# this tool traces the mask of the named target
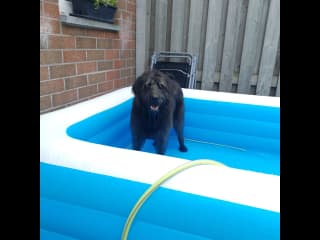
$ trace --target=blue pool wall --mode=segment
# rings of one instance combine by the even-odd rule
[[[119,240],[127,217],[130,211],[138,199],[150,185],[127,180],[44,163],[40,163],[40,231],[41,239],[69,240],[74,239],[100,239]],[[148,239],[158,240],[169,239],[202,240],[210,239],[247,240],[269,240],[280,239],[280,217],[279,213],[243,205],[168,189],[160,187],[147,201],[138,214],[129,233],[129,239],[137,239],[141,240]]]
[[[280,107],[275,107],[265,106],[217,101],[213,101],[190,98],[185,98],[185,138],[203,142],[215,143],[221,145],[232,146],[234,149],[225,149],[222,151],[215,145],[215,160],[221,161],[230,166],[250,170],[259,171],[272,174],[280,175]],[[116,147],[131,149],[131,138],[129,126],[132,98],[112,108],[101,112],[74,124],[67,128],[67,134],[71,137],[94,143]],[[205,158],[212,159],[205,154],[212,150],[204,151],[191,150],[183,154],[176,150],[172,155],[178,157],[189,159],[191,160]],[[169,144],[177,144],[176,137],[173,129],[169,140]],[[153,148],[151,143],[146,143],[146,151],[152,152]],[[240,150],[245,148],[245,152]],[[225,156],[229,153],[229,157]]]
[[[213,101],[186,98],[185,103],[186,107],[185,112],[185,137],[197,139],[201,141],[216,142],[241,148],[246,148],[255,149],[268,152],[279,153],[280,147],[279,141],[280,133],[280,109],[275,107]],[[87,141],[102,144],[119,147],[126,147],[131,140],[129,125],[130,113],[132,103],[131,99],[113,108],[94,115],[84,120],[69,127],[67,130],[68,135]]]

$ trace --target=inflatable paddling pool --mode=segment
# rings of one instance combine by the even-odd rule
[[[186,153],[179,152],[175,132],[171,132],[166,155],[155,154],[151,141],[147,141],[141,152],[131,150],[129,123],[132,98],[131,88],[127,87],[81,103],[40,116],[40,239],[122,239],[128,217],[137,202],[150,186],[178,166],[201,159],[210,160],[221,164],[194,166],[179,173],[158,186],[140,208],[127,231],[127,239],[191,239],[280,239],[280,98],[187,89],[183,89],[185,100],[185,143],[188,148]]]

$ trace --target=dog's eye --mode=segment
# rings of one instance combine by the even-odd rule
[[[151,86],[151,82],[148,82],[144,84],[144,88],[150,88]]]
[[[160,89],[162,89],[166,88],[166,85],[165,84],[160,82],[158,85]]]

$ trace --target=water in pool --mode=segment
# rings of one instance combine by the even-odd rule
[[[212,159],[220,162],[232,167],[271,174],[280,175],[280,111],[279,107],[273,107],[245,104],[185,98],[185,143],[188,148],[188,152],[184,153],[179,151],[177,139],[174,131],[171,132],[166,153],[167,155],[191,160],[200,159]],[[132,98],[119,105],[105,111],[101,112],[70,126],[67,130],[69,136],[89,142],[121,148],[131,149],[131,138],[129,124]],[[151,140],[147,140],[141,151],[155,153]]]

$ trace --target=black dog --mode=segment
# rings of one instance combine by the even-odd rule
[[[183,93],[179,84],[175,81],[171,79],[165,74],[157,70],[152,70],[146,72],[136,79],[136,80],[132,87],[132,90],[135,96],[133,102],[131,113],[130,127],[131,127],[133,150],[140,150],[147,138],[153,139],[156,152],[160,154],[165,154],[170,130],[174,127],[178,137],[179,145],[179,149],[182,153],[187,151],[184,141],[183,131],[184,127],[184,104]]]

